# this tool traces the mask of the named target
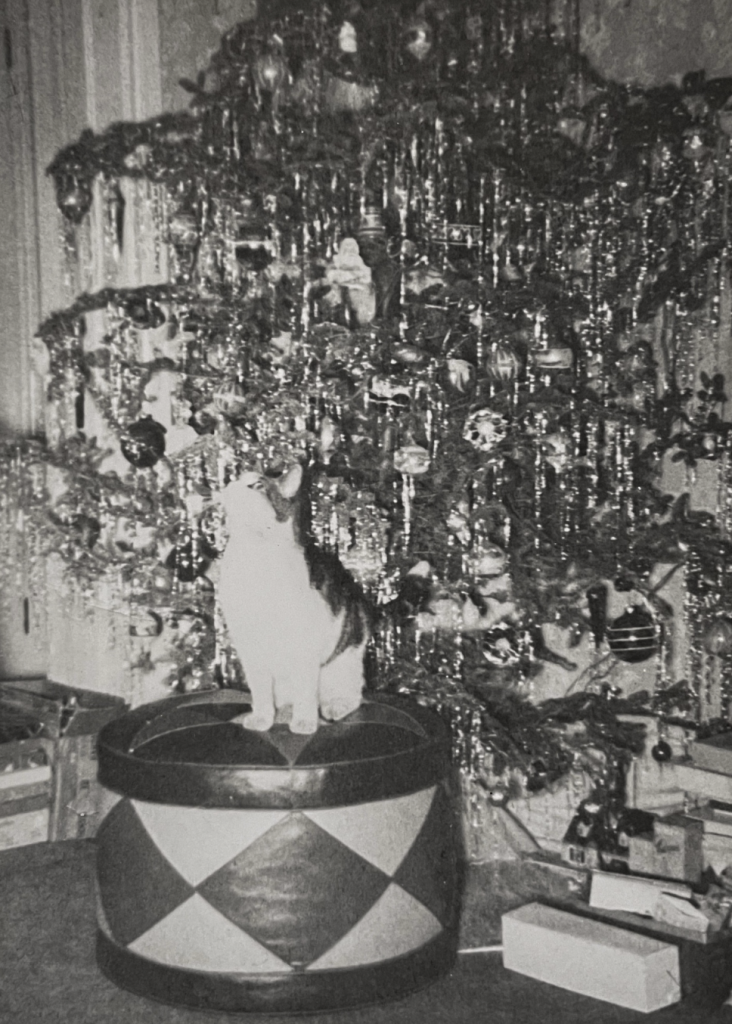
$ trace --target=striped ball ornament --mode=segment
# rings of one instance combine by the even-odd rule
[[[637,663],[649,659],[657,652],[659,640],[659,628],[652,614],[646,609],[640,606],[632,606],[609,624],[606,630],[606,640],[611,651],[620,660],[631,663]]]

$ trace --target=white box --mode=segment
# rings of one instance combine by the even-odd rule
[[[643,1012],[651,1012],[680,1001],[681,995],[678,948],[668,943],[537,903],[532,903],[503,915],[503,963],[506,968],[573,992]]]
[[[610,872],[594,871],[592,875],[589,903],[592,908],[623,911],[654,917],[659,894],[666,893],[684,899],[690,899],[692,894],[690,886],[679,882],[639,877]]]
[[[0,817],[0,850],[4,850],[27,845],[48,841],[49,833],[49,806],[8,816]]]

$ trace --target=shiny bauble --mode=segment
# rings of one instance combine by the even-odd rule
[[[508,623],[500,623],[494,627],[483,632],[482,637],[482,652],[485,659],[491,665],[502,668],[516,667],[520,663],[521,657],[519,647],[519,640],[516,629]]]
[[[475,374],[475,369],[471,363],[463,359],[447,359],[447,380],[450,386],[461,393],[465,393],[471,386],[473,382]]]
[[[374,376],[369,383],[368,401],[378,406],[385,406],[400,409],[408,409],[411,404],[411,392],[409,387],[395,382],[386,377]]]
[[[80,224],[92,206],[93,194],[89,181],[80,175],[67,173],[56,180],[56,196],[58,208],[66,220],[76,225]]]
[[[263,91],[275,92],[283,86],[287,79],[288,73],[287,63],[281,53],[264,53],[255,60],[252,69],[254,81],[257,87]]]
[[[164,454],[166,447],[165,435],[166,431],[165,427],[148,415],[131,424],[126,430],[121,440],[121,450],[124,457],[136,468],[149,468],[155,465]]]
[[[704,634],[702,644],[706,652],[712,655],[724,657],[732,653],[732,619],[725,617],[720,617],[711,624]]]
[[[255,272],[261,272],[269,266],[273,259],[273,253],[268,241],[247,239],[234,243],[234,252],[237,263],[243,268]]]
[[[538,349],[533,351],[532,357],[535,368],[544,372],[558,372],[568,370],[572,368],[574,361],[574,356],[571,349],[564,347],[552,347],[545,349]]]
[[[152,301],[141,299],[136,299],[127,303],[124,308],[124,313],[133,327],[139,330],[156,329],[166,322],[165,314],[160,306]]]
[[[486,371],[489,377],[495,380],[506,382],[513,380],[517,375],[519,367],[518,357],[509,346],[499,345],[489,351],[486,361]]]
[[[505,572],[507,564],[507,556],[505,551],[497,545],[490,545],[481,552],[476,559],[474,572],[476,576],[485,577],[492,577],[501,575]]]
[[[659,628],[652,614],[646,609],[640,606],[633,606],[608,625],[606,631],[606,640],[611,651],[619,660],[630,663],[639,663],[652,657],[657,653],[659,641]]]
[[[526,787],[529,792],[537,792],[543,789],[546,785],[548,777],[548,767],[543,759],[537,758],[530,763],[526,781]]]
[[[463,437],[471,443],[478,450],[487,453],[491,452],[506,438],[508,430],[508,423],[504,416],[487,408],[481,408],[471,413],[466,421],[463,433]]]
[[[193,411],[187,422],[199,435],[214,434],[216,430],[217,423],[217,419],[212,413],[205,409],[198,409]]]
[[[428,57],[434,46],[434,35],[432,27],[425,18],[415,17],[406,27],[403,34],[404,48],[415,60],[422,62]]]
[[[416,345],[404,342],[394,345],[391,351],[392,358],[403,365],[418,367],[425,365],[429,360],[429,354],[423,349]]]
[[[101,525],[97,518],[82,513],[75,516],[71,519],[70,524],[77,538],[84,548],[91,550],[97,542],[101,533]]]
[[[656,762],[661,763],[666,763],[671,759],[673,751],[667,741],[660,739],[651,749],[651,755]]]
[[[500,806],[505,806],[509,798],[508,788],[500,785],[495,785],[488,791],[488,802],[493,806],[502,807]]]
[[[383,212],[380,206],[374,205],[367,205],[364,210],[358,224],[356,232],[356,237],[359,243],[372,243],[384,241],[386,237],[386,232],[383,220]]]
[[[206,545],[200,542],[194,544],[193,539],[174,546],[169,553],[164,564],[172,571],[176,578],[182,582],[192,582],[199,577],[205,575],[211,563],[211,558],[204,549]]]
[[[192,212],[178,211],[171,215],[168,222],[168,238],[171,244],[177,249],[192,249],[196,247],[200,238],[197,218]]]

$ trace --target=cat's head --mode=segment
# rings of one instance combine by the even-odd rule
[[[227,525],[230,534],[236,532],[237,528],[259,532],[271,528],[278,522],[283,522],[292,517],[296,499],[302,482],[303,469],[299,464],[293,466],[279,478],[270,478],[257,471],[246,471],[225,487],[221,494],[221,501],[226,513]]]

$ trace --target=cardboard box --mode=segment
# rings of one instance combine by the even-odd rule
[[[610,910],[619,910],[653,917],[659,894],[666,893],[688,900],[691,896],[691,887],[676,882],[642,878],[610,872],[596,871],[592,875],[589,903],[591,907]]]
[[[677,1002],[682,998],[678,949],[671,944],[552,907],[533,903],[503,915],[503,962],[505,967],[541,981],[581,994],[643,1012],[651,1012]]]
[[[0,705],[33,716],[41,723],[44,736],[54,738],[96,733],[109,721],[121,714],[127,708],[124,699],[115,696],[71,687],[42,678],[7,680],[0,683]]]
[[[728,998],[732,984],[732,932],[709,929],[703,932],[676,926],[634,913],[593,908],[579,897],[553,904],[569,912],[598,921],[620,927],[631,932],[652,937],[677,946],[679,955],[682,999],[691,1005],[713,1008],[720,1006]]]
[[[702,822],[683,813],[676,813],[654,820],[653,832],[629,837],[628,865],[631,872],[686,881],[695,884],[699,882],[704,868],[703,840],[704,831]]]
[[[689,752],[695,766],[712,771],[732,776],[732,730],[700,740],[696,740],[690,744]]]
[[[49,828],[49,806],[47,800],[44,805],[33,809],[13,814],[3,815],[0,807],[0,850],[8,849],[47,841]]]

